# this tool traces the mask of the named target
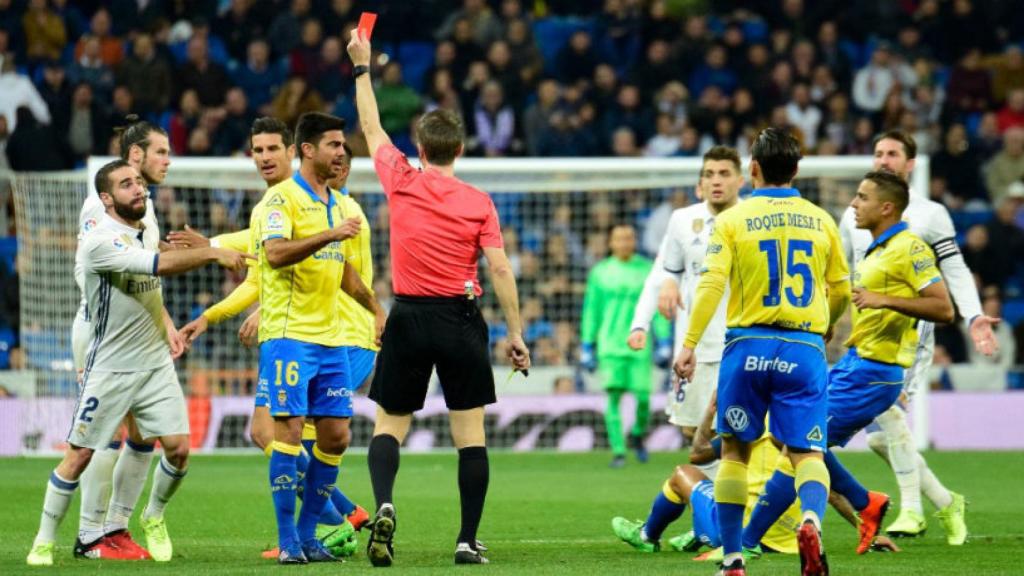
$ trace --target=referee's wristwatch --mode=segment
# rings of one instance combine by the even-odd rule
[[[352,74],[353,78],[357,78],[364,74],[369,73],[369,66],[365,65],[355,65]]]

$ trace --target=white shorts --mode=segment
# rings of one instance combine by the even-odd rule
[[[679,396],[671,393],[665,411],[671,424],[684,427],[698,427],[710,402],[713,393],[717,386],[721,362],[698,362],[695,367],[694,378],[681,388]]]
[[[929,387],[934,353],[934,324],[927,322],[921,322],[918,329],[919,333],[919,339],[914,362],[904,373],[904,391],[907,395],[911,400],[920,387]]]
[[[93,370],[85,378],[68,437],[69,444],[86,448],[99,449],[107,445],[127,413],[133,414],[141,436],[145,439],[189,433],[189,422],[185,399],[173,364],[169,363],[163,367],[136,372],[105,372]]]
[[[86,357],[93,329],[92,323],[85,320],[81,310],[79,310],[74,319],[71,334],[71,342],[73,358],[73,362],[75,370],[80,372],[84,370]]]

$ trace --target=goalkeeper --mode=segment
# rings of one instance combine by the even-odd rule
[[[621,398],[627,392],[632,393],[636,400],[635,418],[630,434],[630,443],[640,462],[647,462],[647,453],[643,441],[650,417],[650,397],[652,381],[652,353],[650,344],[637,351],[631,350],[626,343],[630,333],[633,310],[642,292],[645,280],[652,267],[652,261],[636,254],[636,234],[632,226],[621,224],[612,228],[610,236],[611,256],[595,265],[588,276],[581,323],[581,366],[589,372],[599,369],[603,387],[609,393],[605,418],[608,440],[613,456],[610,466],[618,469],[625,465],[626,448],[620,411]],[[653,322],[656,341],[669,338],[669,324],[660,316]]]

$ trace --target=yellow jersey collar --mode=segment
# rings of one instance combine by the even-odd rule
[[[751,196],[756,197],[784,198],[795,197],[799,197],[800,195],[799,191],[794,188],[785,188],[769,187],[765,188],[755,189]]]
[[[883,245],[896,235],[908,229],[908,224],[902,221],[887,229],[876,239],[870,244],[865,254],[865,257],[871,253],[875,249]]]
[[[323,203],[323,202],[309,184],[301,175],[297,170],[293,175],[293,180],[316,202]],[[327,186],[328,196],[328,200],[326,204],[328,208],[328,213],[330,213],[330,208],[332,208],[334,204],[334,196],[330,188]]]

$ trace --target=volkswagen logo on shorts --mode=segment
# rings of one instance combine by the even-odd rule
[[[749,426],[749,419],[747,413],[742,407],[733,405],[727,408],[725,415],[726,420],[732,430],[738,432],[744,431]]]

